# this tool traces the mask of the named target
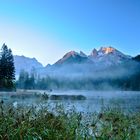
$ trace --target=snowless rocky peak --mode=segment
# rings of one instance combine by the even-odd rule
[[[104,54],[108,54],[113,52],[117,50],[116,49],[110,46],[108,47],[101,47],[99,51],[100,52],[102,52]]]
[[[98,55],[98,51],[94,48],[90,55],[94,57],[96,57]]]
[[[30,58],[28,57],[15,55],[14,58],[14,63],[16,71],[16,76],[18,76],[21,70],[25,70],[25,71],[30,73],[31,71],[35,69],[37,72],[42,69],[43,69],[43,65],[39,62],[38,62],[36,58]]]
[[[108,47],[102,47],[98,50],[94,49],[93,50],[89,56],[94,58],[99,57],[105,56],[109,54],[118,55],[124,56],[122,55],[125,55],[116,49],[110,46]]]
[[[80,51],[80,56],[84,57],[88,57],[87,56],[84,52]]]
[[[72,51],[68,52],[67,54],[65,54],[63,58],[67,58],[71,56],[73,57],[78,54],[78,53],[74,51]]]
[[[71,58],[77,60],[78,62],[78,59],[83,58],[88,58],[86,54],[81,51],[80,52],[80,53],[73,51],[71,51],[67,53],[62,57],[64,58],[62,58],[55,63],[56,64],[61,64],[65,62],[70,58],[71,60]]]
[[[78,56],[76,55],[83,57],[87,57],[87,56],[84,52],[80,51],[80,53],[73,51],[71,51],[67,53],[62,57],[64,58],[68,58],[72,56],[73,57]]]
[[[76,57],[74,56],[78,55],[78,53],[74,51],[71,51],[67,53],[63,56],[63,58],[57,61],[56,64],[58,64],[62,63],[66,60],[71,57]]]

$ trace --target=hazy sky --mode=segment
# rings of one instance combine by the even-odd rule
[[[93,48],[98,48],[102,46],[106,46],[110,45],[116,48],[125,53],[133,56],[140,53],[140,0],[0,0],[0,46],[5,43],[12,49],[14,54],[23,55],[30,57],[35,57],[41,62],[45,65],[49,63],[53,63],[63,56],[67,52],[71,50],[79,51],[81,50],[88,54],[90,53]]]

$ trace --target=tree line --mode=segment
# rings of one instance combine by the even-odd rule
[[[55,88],[56,82],[55,78],[54,80],[52,79],[48,76],[44,77],[40,77],[40,76],[36,74],[37,73],[33,71],[30,73],[26,72],[25,70],[21,70],[21,72],[20,72],[18,80],[16,82],[16,87],[20,89],[41,89],[45,90],[53,88]]]
[[[139,92],[140,88],[140,72],[139,70],[132,75],[128,75],[127,77],[122,77],[116,78],[118,77],[112,78],[106,78],[108,77],[103,78],[95,79],[88,77],[71,79],[63,77],[59,78],[57,77],[53,77],[49,76],[43,77],[38,76],[34,73],[29,73],[23,70],[22,70],[16,83],[17,88],[22,89],[38,89],[49,90],[56,89],[54,90],[70,89],[85,90],[83,89],[96,90],[138,90]],[[137,69],[140,69],[140,66],[138,66]]]

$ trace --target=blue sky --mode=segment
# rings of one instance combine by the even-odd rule
[[[23,55],[30,57],[35,57],[41,62],[45,65],[49,63],[53,63],[61,57],[67,52],[71,50],[79,51],[81,50],[88,54],[92,51],[93,48],[99,48],[102,46],[106,46],[110,45],[127,54],[134,56],[140,53],[140,0],[20,0],[0,0],[0,42],[1,46],[4,42],[12,49],[14,54]]]

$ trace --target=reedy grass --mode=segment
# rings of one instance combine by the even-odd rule
[[[46,107],[19,107],[15,108],[7,105],[3,102],[1,102],[0,107],[0,139],[3,140],[136,140],[140,139],[140,113],[130,114],[124,114],[121,110],[113,108],[104,109],[98,113],[87,114],[78,112],[76,112],[74,108],[68,111],[65,111],[64,106],[60,105],[55,106],[52,112]]]

